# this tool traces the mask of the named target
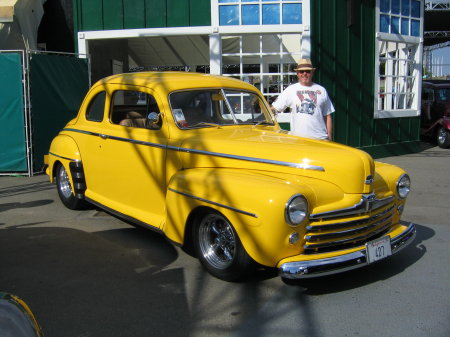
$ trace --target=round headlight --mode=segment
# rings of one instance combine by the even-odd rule
[[[308,216],[308,203],[306,199],[303,195],[295,195],[286,203],[285,218],[287,223],[293,226],[297,226],[301,224]]]
[[[398,195],[401,199],[405,199],[408,195],[410,191],[410,179],[408,175],[407,174],[403,174],[399,179],[397,182],[397,191]]]

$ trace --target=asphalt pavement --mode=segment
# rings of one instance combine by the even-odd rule
[[[450,151],[424,144],[424,150],[414,154],[378,159],[403,167],[412,177],[412,191],[403,215],[403,221],[416,223],[417,236],[414,242],[397,255],[368,267],[340,274],[302,282],[296,285],[286,285],[272,271],[261,271],[246,283],[227,283],[212,277],[203,270],[197,261],[152,231],[134,227],[110,215],[96,209],[73,211],[66,209],[59,200],[55,188],[43,174],[30,177],[0,176],[0,291],[13,293],[26,301],[42,326],[46,337],[62,337],[225,336],[239,337],[258,336],[426,336],[441,337],[450,335],[450,202]]]

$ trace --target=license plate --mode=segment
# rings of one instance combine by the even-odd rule
[[[369,264],[385,258],[391,255],[392,254],[391,249],[390,236],[386,236],[366,243],[366,249],[367,261]]]

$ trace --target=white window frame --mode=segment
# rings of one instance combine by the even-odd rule
[[[280,71],[276,73],[269,73],[262,61],[265,56],[276,55],[285,56],[286,54],[280,38],[279,50],[271,52],[263,52],[261,45],[259,52],[251,53],[243,53],[241,41],[238,53],[222,54],[222,38],[230,36],[242,38],[245,35],[251,34],[260,39],[260,45],[262,40],[262,36],[266,34],[282,36],[293,34],[300,35],[300,51],[291,54],[297,63],[302,58],[309,58],[311,53],[310,28],[310,0],[302,0],[302,24],[251,25],[241,25],[219,26],[219,5],[218,0],[211,0],[211,21],[213,33],[210,37],[210,73],[219,75],[239,77],[245,81],[247,76],[260,76],[263,83],[267,76],[279,76],[283,80],[283,76],[296,75],[292,70],[286,72],[281,62]],[[240,63],[240,72],[235,74],[222,74],[222,56],[229,57],[239,57]],[[260,58],[260,73],[243,73],[243,58],[247,56],[254,56]],[[290,120],[290,113],[284,113],[277,116],[278,122],[288,123]],[[277,96],[281,92],[269,93],[262,90],[264,95]],[[257,4],[260,2],[248,2],[248,4]]]
[[[239,12],[239,26],[247,26],[242,24],[242,7],[248,5],[258,5],[260,9],[259,14],[259,22],[258,26],[270,25],[268,24],[263,24],[263,10],[262,12],[263,5],[269,5],[274,4],[279,5],[279,24],[270,24],[273,25],[283,25],[282,21],[283,19],[283,4],[302,4],[302,12],[303,10],[303,4],[306,0],[291,0],[287,1],[283,0],[256,0],[249,2],[244,2],[241,0],[235,0],[235,2],[225,3],[219,3],[219,0],[211,0],[217,4],[217,12],[219,16],[220,11],[220,7],[233,6],[238,6]],[[302,17],[302,23],[303,21],[303,15]],[[287,25],[292,25],[291,23]],[[221,27],[228,26],[225,25]]]
[[[423,1],[421,1],[420,30],[420,37],[409,36],[397,34],[384,33],[380,32],[380,0],[376,0],[376,23],[375,27],[376,31],[375,48],[375,82],[374,115],[374,119],[385,118],[413,117],[420,116],[420,109],[423,47],[423,18],[424,8]],[[387,50],[386,44],[394,45],[402,48],[393,48],[390,53],[381,53]],[[380,73],[380,63],[384,61],[386,69],[384,74]],[[405,102],[409,102],[409,106],[405,106]]]

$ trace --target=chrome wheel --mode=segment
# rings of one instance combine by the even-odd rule
[[[438,146],[442,148],[449,148],[450,146],[450,131],[441,126],[440,126],[437,132],[437,138],[436,138]]]
[[[85,205],[83,200],[79,198],[75,197],[75,196],[70,179],[65,168],[61,163],[56,163],[57,166],[55,170],[55,177],[57,188],[58,194],[63,204],[70,209],[76,210],[77,209],[83,209]]]
[[[63,165],[59,165],[58,176],[58,188],[60,192],[65,198],[69,198],[73,193],[69,177]]]
[[[204,260],[213,267],[219,269],[226,269],[232,264],[235,257],[236,247],[236,237],[233,229],[231,225],[224,217],[219,214],[209,214],[203,218],[199,226],[198,237],[200,251]]]

